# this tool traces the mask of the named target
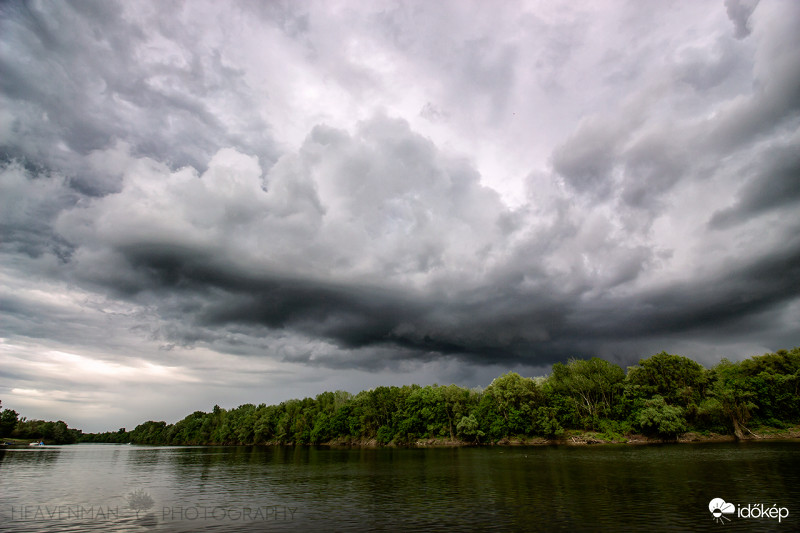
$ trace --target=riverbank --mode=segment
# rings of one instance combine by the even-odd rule
[[[13,446],[27,446],[32,443],[36,443],[41,442],[41,439],[26,439],[12,438],[9,437],[0,439],[0,443]]]
[[[504,438],[493,442],[476,442],[445,438],[429,438],[417,439],[410,442],[399,442],[381,443],[374,439],[341,438],[317,444],[321,446],[340,448],[416,448],[441,447],[482,447],[505,446],[509,447],[532,446],[579,446],[612,444],[619,445],[677,444],[772,440],[800,440],[800,424],[787,428],[760,427],[746,433],[743,439],[738,439],[732,434],[722,434],[710,432],[688,432],[680,435],[675,439],[664,439],[638,434],[614,435],[593,431],[567,430],[557,438],[527,437]],[[5,438],[0,440],[3,444],[7,443],[13,446],[26,446],[39,439],[31,439]],[[295,444],[275,441],[268,441],[255,444],[259,446],[291,446]],[[193,444],[198,446],[211,445],[233,446],[242,444],[210,442]],[[310,444],[297,444],[301,446],[314,446]]]
[[[375,439],[338,439],[321,444],[332,447],[353,447],[372,448],[387,447],[410,448],[441,447],[486,446],[576,446],[614,444],[642,445],[671,443],[671,444],[717,442],[753,441],[783,439],[800,439],[800,425],[785,429],[762,427],[746,435],[744,439],[737,439],[733,434],[704,433],[690,432],[679,435],[677,439],[662,439],[639,434],[634,434],[610,436],[599,432],[570,430],[557,438],[525,437],[505,438],[495,442],[472,442],[455,439],[439,438],[418,439],[409,443],[395,443],[381,444]],[[267,443],[267,445],[274,445],[278,443]]]

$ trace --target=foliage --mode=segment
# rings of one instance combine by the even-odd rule
[[[548,381],[553,393],[565,396],[572,400],[578,412],[582,425],[587,429],[595,429],[601,418],[609,415],[622,390],[622,383],[625,378],[625,374],[621,367],[598,358],[587,360],[572,359],[566,365],[559,363],[553,364],[553,372]]]
[[[458,435],[465,440],[476,443],[480,441],[480,437],[485,436],[484,432],[479,429],[479,424],[473,413],[468,416],[463,416],[457,426]]]
[[[533,422],[533,432],[544,437],[552,438],[561,436],[564,432],[564,429],[559,418],[557,409],[553,407],[539,406],[534,413]]]
[[[4,409],[0,414],[0,436],[10,436],[16,427],[18,422],[18,413],[11,409]],[[2,405],[0,402],[0,408]]]
[[[712,371],[714,378],[709,397],[716,400],[715,404],[717,417],[722,416],[730,421],[730,427],[737,438],[743,438],[744,434],[742,430],[751,418],[754,411],[759,409],[759,405],[754,401],[758,398],[753,390],[753,381],[742,366],[723,359]]]
[[[638,414],[637,419],[637,423],[644,433],[659,436],[665,438],[676,438],[679,434],[684,433],[687,429],[686,421],[683,415],[683,409],[679,407],[668,405],[663,396],[657,395],[646,401],[644,407]]]
[[[11,434],[13,438],[42,440],[48,443],[61,444],[70,444],[76,442],[83,436],[80,430],[69,428],[65,422],[61,421],[28,420],[24,418],[19,419],[14,430]]]
[[[685,357],[662,352],[639,361],[639,365],[629,368],[626,378],[626,388],[630,395],[646,398],[661,396],[669,404],[682,406],[688,408],[696,403],[705,388],[705,371],[703,367],[694,361]]]

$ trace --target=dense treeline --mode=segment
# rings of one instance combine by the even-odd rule
[[[20,418],[17,412],[9,408],[0,411],[0,437],[34,440],[44,440],[49,443],[62,444],[69,444],[77,442],[82,438],[83,434],[81,430],[69,428],[64,421],[58,421],[28,420],[24,417]]]
[[[742,439],[753,428],[764,426],[782,429],[800,422],[800,348],[755,357],[736,363],[724,360],[709,370],[686,357],[661,353],[642,360],[626,372],[621,367],[598,358],[557,363],[547,378],[526,378],[512,372],[499,377],[483,390],[450,385],[381,387],[353,395],[344,391],[325,392],[313,398],[290,400],[279,405],[243,405],[228,411],[217,406],[209,413],[197,411],[175,424],[147,421],[133,430],[80,435],[81,442],[131,442],[145,444],[305,444],[374,441],[379,444],[406,444],[432,438],[475,443],[486,443],[514,437],[560,438],[572,430],[594,431],[607,438],[617,439],[634,432],[670,440],[687,431],[733,434]]]

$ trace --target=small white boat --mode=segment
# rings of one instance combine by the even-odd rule
[[[45,446],[44,442],[42,441],[38,441],[40,442],[35,442],[29,443],[29,446]]]

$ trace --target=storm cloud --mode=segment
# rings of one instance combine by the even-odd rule
[[[216,404],[275,402],[338,388],[354,390],[387,384],[455,381],[473,387],[508,369],[542,375],[555,361],[598,355],[626,366],[663,349],[709,364],[800,344],[800,33],[798,4],[774,1],[660,5],[571,3],[491,6],[458,2],[375,4],[82,2],[8,2],[0,6],[0,308],[2,312],[3,401],[28,416],[55,417],[92,430],[122,421],[174,417]],[[126,412],[126,396],[145,393],[149,399]]]

